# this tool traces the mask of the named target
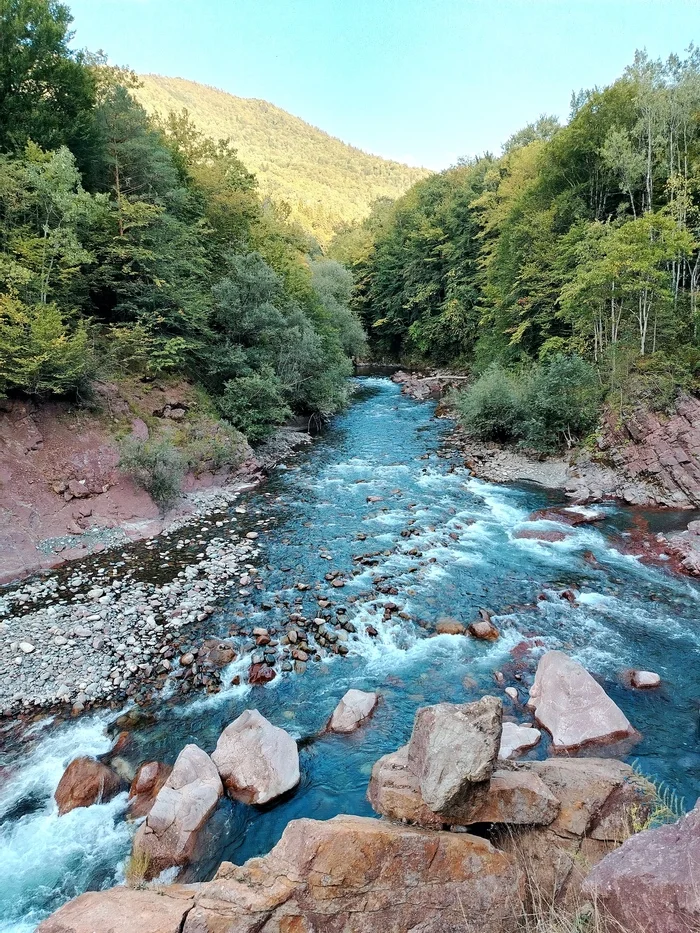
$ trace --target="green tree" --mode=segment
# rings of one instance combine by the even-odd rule
[[[4,0],[0,6],[0,151],[22,152],[30,139],[45,149],[54,149],[66,144],[81,162],[92,149],[92,113],[96,92],[95,80],[87,64],[84,54],[70,50],[72,18],[66,4],[51,0]]]

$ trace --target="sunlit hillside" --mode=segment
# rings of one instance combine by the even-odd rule
[[[371,202],[380,197],[398,197],[429,172],[368,154],[337,139],[263,100],[242,98],[184,79],[147,75],[142,77],[143,86],[134,93],[148,112],[164,114],[186,108],[199,129],[213,138],[231,137],[243,162],[257,175],[262,193],[289,203],[295,218],[312,231],[322,243],[327,242],[340,222],[360,220],[367,215]]]

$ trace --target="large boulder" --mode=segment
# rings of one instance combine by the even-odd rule
[[[474,930],[483,933],[509,933],[515,929],[524,891],[523,874],[508,856],[495,849],[487,840],[467,834],[431,832],[361,817],[341,816],[326,822],[305,819],[289,822],[279,843],[265,858],[252,860],[241,867],[223,863],[214,881],[206,885],[185,922],[183,933],[249,933],[263,929],[278,933],[310,933],[321,930],[348,933],[397,933],[408,930],[435,933]]]
[[[594,868],[583,885],[584,893],[594,900],[611,930],[628,933],[685,933],[700,929],[700,885],[698,881],[698,869],[700,865],[700,810],[698,806],[677,823],[642,832],[629,838],[622,846],[609,854]]]
[[[592,745],[601,745],[624,741],[632,743],[641,737],[619,708],[594,679],[581,665],[560,651],[549,651],[540,659],[527,706],[534,710],[536,719],[551,735],[554,749],[558,751],[573,752]]]
[[[184,866],[191,862],[199,834],[223,794],[223,787],[215,766],[209,756],[196,745],[190,744],[183,749],[176,761],[171,774],[159,792],[144,822],[138,830],[134,840],[132,857],[146,878],[153,878],[166,868]]]
[[[559,812],[547,827],[529,827],[495,826],[491,839],[499,848],[511,853],[527,872],[529,893],[532,909],[540,909],[557,903],[576,904],[580,899],[581,885],[591,868],[631,834],[633,818],[644,820],[655,797],[654,788],[624,763],[612,759],[578,758],[528,762],[518,766],[538,776],[560,803]]]
[[[376,692],[366,692],[355,689],[349,689],[338,704],[331,717],[327,727],[329,731],[337,733],[350,733],[359,728],[372,714],[378,703],[379,698]]]
[[[447,822],[467,805],[475,804],[488,788],[500,745],[501,733],[502,703],[498,698],[486,696],[477,702],[463,705],[443,704],[418,709],[408,749],[408,765],[418,780],[422,798],[430,809],[443,816]]]
[[[186,915],[192,907],[196,893],[194,888],[174,885],[165,888],[144,890],[135,890],[124,887],[117,887],[104,891],[86,893],[67,903],[39,925],[37,933],[180,933]]]
[[[70,763],[63,774],[54,794],[58,807],[59,816],[65,814],[76,808],[109,801],[123,789],[122,779],[110,768],[93,758],[81,756]]]
[[[264,804],[294,788],[300,780],[299,759],[296,742],[286,731],[273,725],[256,710],[246,710],[222,732],[212,757],[229,795],[233,798],[248,804]]]
[[[139,819],[147,815],[151,810],[159,792],[172,773],[173,767],[160,762],[153,761],[144,763],[139,767],[131,783],[129,793],[128,816],[131,820]]]
[[[429,808],[422,798],[418,779],[408,767],[408,745],[382,757],[373,766],[367,794],[369,801],[376,812],[391,819],[430,828],[442,829],[447,821]]]

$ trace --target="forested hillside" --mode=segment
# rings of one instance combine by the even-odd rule
[[[479,379],[460,401],[468,427],[482,436],[518,439],[546,449],[584,437],[594,426],[602,400],[624,412],[639,403],[661,410],[670,405],[679,389],[696,389],[700,363],[698,292],[700,285],[700,53],[691,47],[686,57],[653,62],[642,52],[614,85],[575,94],[566,126],[545,116],[511,138],[500,157],[484,155],[420,182],[395,204],[378,204],[369,220],[336,238],[332,253],[352,266],[356,280],[356,299],[376,354],[466,368]]]
[[[11,0],[0,7],[3,54],[0,60],[0,395],[21,393],[38,398],[61,396],[89,400],[94,379],[183,377],[197,383],[212,411],[253,441],[262,437],[293,412],[332,413],[344,403],[351,356],[362,350],[364,338],[360,323],[348,305],[352,280],[341,264],[323,259],[316,243],[276,203],[261,197],[255,177],[237,156],[230,141],[208,139],[182,114],[166,114],[156,123],[132,97],[136,76],[70,49],[70,13],[64,4],[39,0]]]
[[[217,89],[179,78],[144,75],[132,94],[149,114],[163,116],[186,109],[194,126],[210,139],[230,138],[243,164],[257,176],[261,194],[289,205],[292,218],[311,231],[323,245],[327,243],[340,224],[360,221],[366,217],[373,201],[379,198],[398,198],[414,183],[427,175],[426,171],[370,155],[337,139],[263,100],[239,98]]]

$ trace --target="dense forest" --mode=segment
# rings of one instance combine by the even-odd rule
[[[420,182],[395,203],[377,202],[369,219],[336,237],[331,253],[352,267],[356,281],[356,305],[368,330],[375,355],[468,370],[477,380],[459,401],[468,427],[485,438],[517,439],[545,450],[581,438],[595,426],[602,401],[622,412],[640,403],[660,410],[669,406],[678,390],[696,387],[700,363],[700,52],[691,46],[686,56],[656,62],[641,53],[615,84],[574,94],[567,125],[545,115],[509,139],[499,158],[487,153]]]
[[[291,218],[310,231],[324,248],[331,240],[339,225],[361,221],[368,214],[372,202],[380,198],[398,198],[416,182],[429,174],[426,170],[415,168],[368,154],[337,139],[263,100],[241,98],[192,81],[155,75],[143,75],[133,94],[149,114],[156,116],[187,109],[196,128],[209,138],[232,137],[239,157],[258,180],[261,195],[288,205]]]
[[[365,335],[349,303],[353,279],[340,263],[324,259],[314,238],[290,220],[286,208],[260,196],[255,176],[243,165],[230,141],[205,138],[183,111],[151,118],[131,94],[139,80],[127,70],[107,66],[102,57],[72,50],[69,8],[54,0],[9,0],[0,7],[0,393],[20,393],[41,398],[61,395],[86,400],[96,378],[179,376],[194,380],[226,422],[255,442],[293,412],[332,413],[344,403],[351,356],[362,351]]]

